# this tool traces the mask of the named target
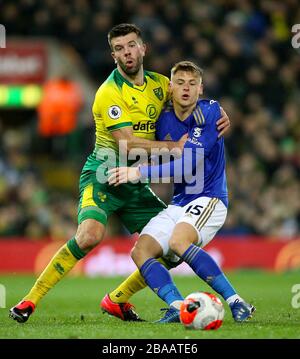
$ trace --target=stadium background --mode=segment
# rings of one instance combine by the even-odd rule
[[[205,96],[219,100],[231,119],[231,131],[226,136],[228,182],[230,197],[229,213],[224,227],[209,249],[214,258],[226,269],[247,268],[261,268],[279,271],[300,267],[300,120],[299,116],[300,68],[300,52],[291,45],[291,25],[300,22],[300,8],[297,0],[281,2],[268,0],[258,1],[211,0],[153,1],[97,1],[77,0],[70,2],[54,0],[21,0],[14,2],[1,2],[0,21],[6,28],[6,49],[0,49],[0,269],[2,273],[39,272],[57,248],[76,231],[78,183],[81,167],[94,145],[94,125],[91,112],[91,106],[96,89],[114,68],[107,41],[107,32],[114,25],[121,22],[133,22],[142,28],[148,49],[144,67],[167,75],[172,65],[179,60],[188,59],[195,61],[204,69]],[[78,272],[93,275],[127,274],[134,268],[128,253],[136,238],[129,236],[116,217],[112,217],[109,222],[106,241],[77,268]],[[66,77],[78,90],[77,106],[72,109],[76,124],[63,134],[54,131],[49,137],[40,127],[42,112],[42,100],[51,79]],[[170,188],[162,185],[152,187],[162,199],[169,201],[171,194]]]

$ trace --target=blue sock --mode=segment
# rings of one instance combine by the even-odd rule
[[[192,244],[181,257],[193,270],[198,276],[202,279],[212,288],[224,298],[225,300],[231,296],[236,294],[235,290],[219,267],[210,255],[202,249]]]
[[[173,302],[177,300],[183,300],[182,296],[175,285],[167,269],[160,263],[154,258],[150,258],[140,267],[140,272],[144,278],[147,284],[159,297],[169,305]]]

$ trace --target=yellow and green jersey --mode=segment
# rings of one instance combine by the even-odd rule
[[[88,159],[83,170],[91,169],[95,170],[97,168],[96,151],[102,148],[109,148],[117,151],[117,145],[112,135],[112,131],[125,127],[132,127],[135,136],[151,140],[155,140],[155,124],[159,116],[164,104],[169,98],[168,87],[169,83],[169,79],[163,75],[153,72],[144,71],[144,84],[141,86],[134,85],[125,79],[116,68],[102,85],[101,85],[96,94],[93,106],[93,112],[96,128],[96,144],[94,153]]]

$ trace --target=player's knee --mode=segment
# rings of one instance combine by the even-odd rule
[[[190,238],[182,238],[182,236],[178,235],[174,235],[170,238],[169,243],[169,247],[173,252],[179,256],[181,256],[188,248],[193,242],[192,241]]]
[[[101,233],[97,233],[96,231],[90,230],[84,230],[86,231],[81,231],[76,237],[77,242],[80,249],[86,252],[88,252],[98,245],[100,242],[102,238],[102,237]]]
[[[181,242],[179,238],[177,237],[171,237],[171,239],[169,241],[169,247],[172,251],[176,253],[181,252],[182,243]]]
[[[131,257],[135,264],[139,267],[144,263],[142,263],[144,255],[144,251],[142,247],[140,246],[138,242],[137,241],[131,251]]]
[[[131,251],[131,256],[133,260],[138,267],[139,268],[150,258],[155,258],[161,255],[154,246],[149,246],[150,241],[144,241],[142,240],[137,242]]]

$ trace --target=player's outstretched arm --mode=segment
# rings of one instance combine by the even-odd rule
[[[150,178],[150,179],[167,178],[173,177],[176,178],[181,178],[184,169],[188,169],[184,172],[186,177],[191,176],[193,171],[193,168],[200,164],[196,162],[193,164],[192,158],[184,156],[171,162],[167,162],[162,164],[149,166],[147,165],[141,165],[137,167],[118,167],[108,170],[108,183],[111,185],[117,186],[124,183],[133,182],[137,181],[141,179],[145,179]]]
[[[127,150],[128,151],[135,148],[141,148],[146,150],[150,153],[151,149],[155,148],[158,149],[165,149],[169,151],[177,147],[181,152],[187,139],[187,134],[182,136],[180,140],[175,142],[171,141],[154,141],[134,136],[133,130],[131,126],[127,127],[121,128],[111,132],[116,142],[119,144],[120,150],[122,150],[122,141],[120,144],[120,140],[125,141]]]

